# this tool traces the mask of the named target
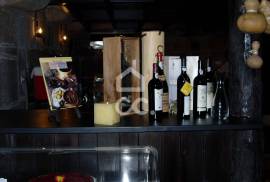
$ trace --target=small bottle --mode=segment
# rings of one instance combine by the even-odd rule
[[[162,84],[158,77],[158,70],[157,65],[155,62],[153,65],[153,78],[149,81],[148,88],[149,106],[149,119],[150,123],[152,123],[156,124],[161,121],[162,115],[162,101],[163,89]]]
[[[159,51],[156,55],[158,67],[158,73],[160,82],[161,80],[163,90],[162,101],[162,108],[163,116],[165,116],[169,114],[169,92],[168,85],[166,79],[166,77],[164,73],[164,66],[163,53]]]
[[[202,63],[200,59],[198,62],[198,73],[197,77],[194,78],[193,89],[193,117],[196,119],[202,118],[202,119],[206,118],[207,108],[207,84],[205,76],[203,74]]]
[[[219,79],[217,82],[217,86],[215,94],[213,101],[212,114],[213,121],[216,122],[221,123],[227,120],[229,115],[229,108],[228,101],[226,93],[224,86],[224,82],[223,79]]]
[[[190,84],[190,79],[186,72],[187,68],[186,67],[186,60],[183,58],[181,62],[181,73],[177,80],[177,117],[178,121],[184,119],[189,119],[190,117],[190,93],[192,89],[191,85]]]
[[[207,63],[207,70],[206,74],[207,88],[207,114],[210,115],[211,115],[211,112],[213,100],[214,94],[214,81],[212,69],[211,68],[210,61],[208,58]]]

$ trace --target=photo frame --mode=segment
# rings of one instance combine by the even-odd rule
[[[50,110],[55,110],[69,108],[74,108],[79,107],[80,101],[78,91],[78,83],[77,78],[75,74],[72,69],[72,57],[49,57],[47,58],[39,58],[39,60],[46,89]]]

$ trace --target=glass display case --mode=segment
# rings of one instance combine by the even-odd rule
[[[158,165],[158,154],[156,149],[149,146],[143,147],[107,147],[85,148],[0,148],[0,178],[5,178],[9,182],[36,182],[40,181],[57,182],[87,182],[151,182],[159,182]]]

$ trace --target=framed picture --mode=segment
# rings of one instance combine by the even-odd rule
[[[70,108],[78,107],[80,103],[78,92],[78,85],[77,78],[72,69],[72,57],[52,57],[50,58],[41,58],[39,59],[43,77],[50,107],[51,110]]]

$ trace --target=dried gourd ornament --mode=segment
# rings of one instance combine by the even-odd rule
[[[265,32],[266,33],[270,34],[270,2],[267,0],[262,0],[260,6],[260,11],[265,17],[267,22],[267,26]]]
[[[258,55],[258,51],[260,47],[260,43],[257,41],[253,41],[252,44],[252,51],[251,49],[252,54],[246,61],[247,66],[253,69],[258,69],[262,67],[263,63],[263,62],[262,58]]]
[[[240,31],[247,33],[263,33],[265,30],[267,26],[267,23],[264,15],[260,13],[258,13],[259,4],[258,0],[246,0],[244,4],[244,5],[246,9],[246,13],[242,14],[238,19],[237,21],[237,25]]]

